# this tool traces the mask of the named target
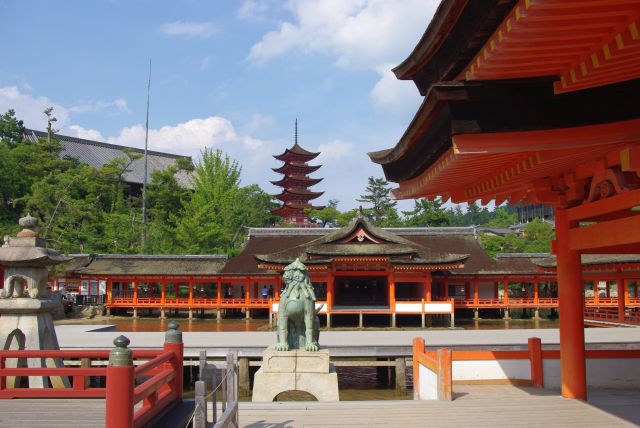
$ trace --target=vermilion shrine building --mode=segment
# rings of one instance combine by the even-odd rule
[[[242,309],[249,316],[258,309],[268,313],[277,312],[282,269],[298,257],[308,266],[318,299],[324,306],[320,311],[321,319],[330,327],[332,319],[344,315],[358,315],[360,325],[366,324],[370,317],[388,317],[388,325],[395,325],[397,317],[413,316],[414,322],[428,323],[433,315],[452,317],[457,309],[459,316],[498,315],[498,310],[508,317],[511,309],[527,308],[537,317],[540,309],[558,308],[555,262],[548,254],[505,254],[493,259],[480,247],[474,227],[429,228],[376,228],[360,217],[342,229],[320,228],[251,228],[243,252],[228,261],[226,256],[116,255],[76,256],[65,277],[58,277],[56,287],[64,284],[68,291],[79,293],[82,300],[103,293],[108,310],[133,311],[136,316],[140,309],[155,310],[165,317],[167,311],[184,311],[193,317],[193,310],[214,309],[220,318],[226,310]],[[640,259],[634,256],[616,260],[585,255],[584,273],[587,309],[595,315],[610,309],[618,317],[621,300],[624,318],[625,308],[640,306],[636,279],[640,277]],[[627,283],[625,299],[617,299],[617,283]]]
[[[619,0],[575,1],[539,0],[482,1],[446,0],[442,2],[429,26],[409,57],[393,71],[399,79],[413,80],[425,99],[396,147],[369,154],[374,162],[381,164],[387,178],[400,184],[395,194],[399,199],[442,196],[455,202],[482,201],[540,203],[555,207],[557,269],[560,318],[560,348],[563,396],[586,399],[586,380],[583,320],[585,307],[581,254],[640,254],[640,216],[635,208],[640,205],[640,112],[636,101],[640,95],[640,2]],[[625,319],[624,303],[630,287],[620,280],[620,317]],[[638,317],[638,308],[629,311],[629,316]],[[624,259],[613,255],[612,260]]]

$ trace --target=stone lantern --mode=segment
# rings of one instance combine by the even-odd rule
[[[48,274],[48,267],[71,260],[45,247],[45,240],[39,236],[35,229],[38,223],[36,218],[28,215],[18,220],[22,230],[14,237],[10,237],[0,249],[0,264],[4,269],[3,288],[0,292],[0,346],[5,350],[57,350],[59,347],[51,313],[56,310],[57,303],[51,299],[51,291],[47,288]],[[61,360],[53,358],[30,358],[26,359],[7,359],[6,367],[24,367],[37,368],[62,366]],[[29,387],[49,387],[49,379],[55,387],[68,386],[68,379],[59,377],[29,377]],[[7,386],[11,387],[18,384],[17,378],[7,378]]]

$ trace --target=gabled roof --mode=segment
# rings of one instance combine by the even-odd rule
[[[63,149],[59,155],[77,158],[82,162],[96,168],[100,167],[117,158],[125,156],[124,149],[129,150],[134,153],[143,154],[145,150],[136,148],[106,143],[62,135],[55,134],[56,139]],[[186,156],[148,150],[148,174],[150,179],[152,173],[157,170],[164,170],[181,158],[191,158]],[[123,176],[124,182],[142,185],[144,178],[144,159],[140,158],[132,162],[128,169]],[[24,137],[27,141],[34,142],[41,138],[47,138],[47,132],[26,129]],[[176,176],[178,183],[185,188],[193,188],[189,175],[182,170]]]
[[[468,254],[457,254],[435,251],[430,248],[420,246],[413,242],[384,229],[374,226],[368,222],[360,215],[344,228],[338,229],[318,238],[278,252],[267,254],[256,254],[255,258],[261,262],[280,265],[288,264],[297,258],[306,263],[313,264],[326,264],[339,257],[388,257],[391,263],[431,265],[462,263],[468,258]]]

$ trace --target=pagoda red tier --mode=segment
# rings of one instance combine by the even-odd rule
[[[272,169],[276,172],[285,175],[282,179],[271,183],[284,189],[282,193],[273,196],[283,202],[281,206],[272,210],[273,213],[283,218],[285,222],[299,226],[316,226],[310,222],[305,209],[322,209],[322,206],[313,206],[308,202],[319,197],[325,192],[314,192],[308,189],[323,179],[310,178],[309,174],[318,170],[320,165],[311,166],[306,163],[317,157],[319,153],[311,152],[299,146],[297,142],[297,122],[296,120],[295,133],[295,143],[291,148],[287,149],[281,154],[273,157],[284,162],[281,167]]]

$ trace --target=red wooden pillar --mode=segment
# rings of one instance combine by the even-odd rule
[[[251,288],[251,279],[249,278],[245,280],[245,303],[248,307],[250,305],[251,295],[250,286]]]
[[[608,280],[606,280],[605,283],[606,297],[608,298],[612,297],[610,295],[610,285]]]
[[[278,302],[280,298],[281,278],[279,275],[275,280],[275,288],[274,293],[276,302],[277,300]],[[328,296],[327,299],[328,301]]]
[[[445,275],[443,284],[444,290],[444,299],[445,301],[449,300],[449,280]]]
[[[218,277],[216,284],[217,289],[216,290],[217,295],[216,297],[217,301],[217,305],[220,306],[222,302],[222,281],[220,277]]]
[[[616,278],[617,287],[617,291],[618,315],[618,320],[623,323],[625,319],[625,304],[628,299],[628,295],[626,295],[626,282],[624,278],[619,274]]]
[[[425,275],[424,289],[425,291],[425,298],[426,302],[431,302],[432,296],[432,277],[431,272],[427,272]]]
[[[331,312],[332,308],[333,308],[334,296],[334,275],[332,271],[328,271],[327,282],[327,290],[326,294],[327,312]]]
[[[113,290],[112,289],[113,286],[112,281],[111,279],[107,279],[106,286],[106,303],[107,305],[111,305],[112,299]]]
[[[192,305],[193,303],[193,280],[191,277],[189,280],[189,305]]]
[[[161,282],[161,304],[164,305],[166,301],[166,279],[163,279]]]
[[[567,219],[566,211],[557,208],[556,213],[556,235],[558,286],[558,293],[560,317],[560,355],[562,390],[563,397],[570,398],[587,399],[586,383],[586,369],[584,339],[584,308],[583,283],[581,277],[581,262],[580,253],[569,248],[569,229],[578,225]]]
[[[533,296],[534,300],[534,304],[536,304],[536,306],[539,302],[539,281],[538,277],[534,277],[534,294]]]
[[[393,314],[394,312],[395,314],[395,302],[396,304],[395,298],[396,300],[395,293],[395,275],[393,270],[391,270],[388,275],[389,281],[389,296],[390,308]]]
[[[595,278],[593,281],[594,303],[596,305],[600,304],[599,303],[599,299],[598,282]]]
[[[138,282],[136,279],[134,282],[133,300],[133,304],[136,305],[138,304]]]
[[[503,301],[505,305],[508,305],[509,303],[509,282],[507,278],[503,278]]]
[[[473,279],[473,297],[474,305],[476,305],[476,307],[479,303],[479,281],[477,276],[476,275]]]

